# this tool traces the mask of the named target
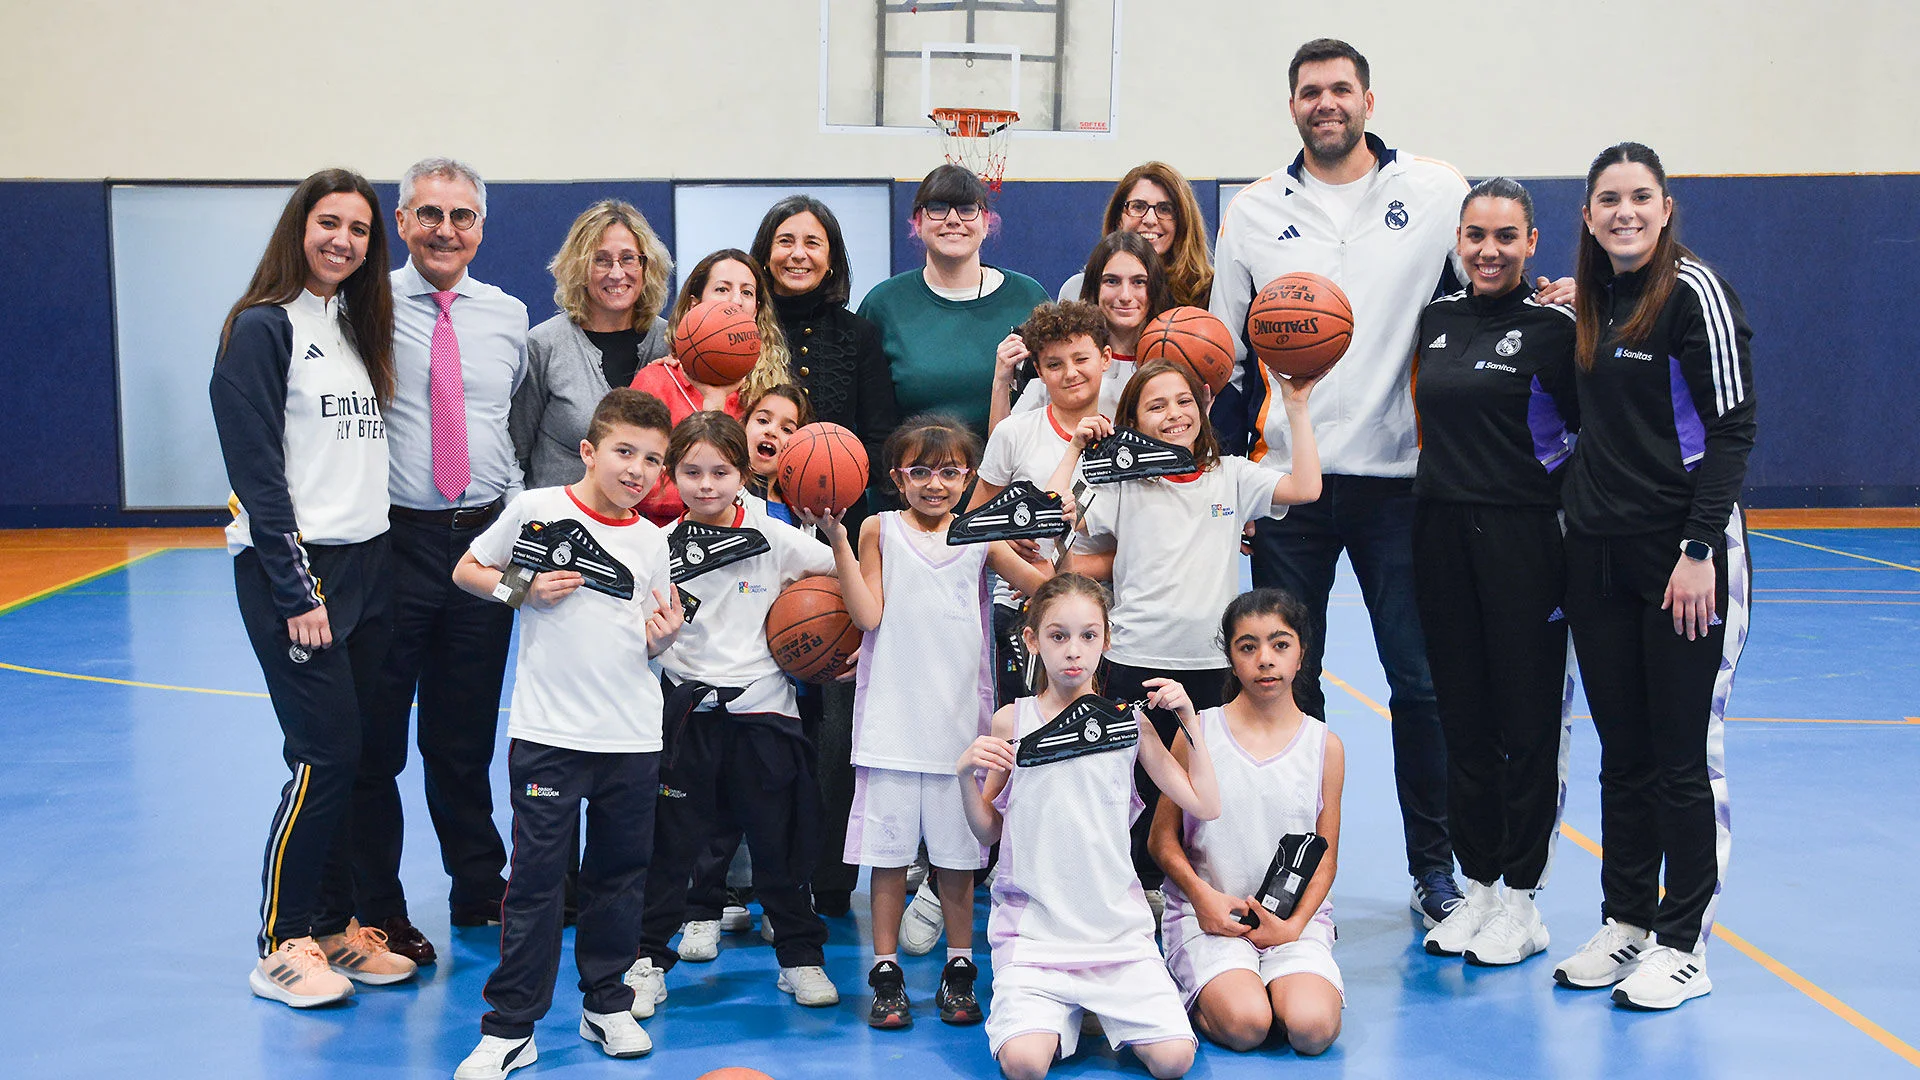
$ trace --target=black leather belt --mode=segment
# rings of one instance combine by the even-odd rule
[[[504,505],[504,496],[482,506],[429,511],[395,505],[390,505],[390,519],[463,531],[477,530],[486,527],[497,517]]]

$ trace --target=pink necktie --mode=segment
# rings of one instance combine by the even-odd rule
[[[432,293],[440,309],[430,342],[430,395],[432,470],[435,487],[450,501],[457,502],[468,486],[471,479],[464,397],[458,340],[450,319],[450,308],[458,294],[450,290]]]

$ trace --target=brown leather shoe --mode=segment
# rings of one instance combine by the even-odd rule
[[[383,921],[378,927],[387,935],[387,946],[390,951],[413,960],[416,965],[425,966],[435,964],[437,957],[435,948],[406,916],[396,916]]]

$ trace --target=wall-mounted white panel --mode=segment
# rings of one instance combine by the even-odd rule
[[[212,422],[207,386],[224,316],[248,284],[291,187],[204,187],[120,185],[110,191],[114,296],[124,506],[129,510],[223,507],[230,490]]]
[[[891,231],[890,186],[885,184],[800,186],[767,184],[763,185],[684,185],[675,187],[674,234],[674,259],[679,279],[700,259],[716,250],[730,247],[749,250],[762,217],[773,204],[791,194],[808,194],[826,204],[840,223],[852,269],[852,293],[849,309],[857,309],[867,290],[891,274]]]

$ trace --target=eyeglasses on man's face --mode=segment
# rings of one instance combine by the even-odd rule
[[[414,206],[411,211],[417,222],[425,228],[432,229],[438,228],[443,222],[450,220],[454,228],[461,231],[471,230],[480,218],[475,210],[465,207],[457,207],[449,211],[435,205]]]

